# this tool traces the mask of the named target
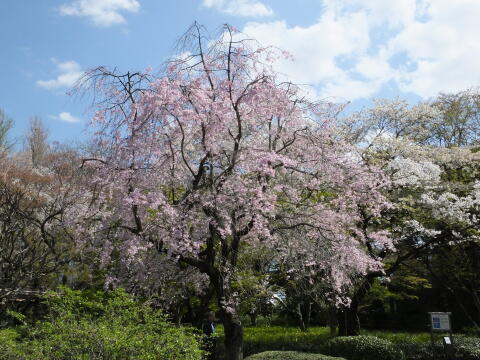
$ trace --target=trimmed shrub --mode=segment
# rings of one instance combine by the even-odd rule
[[[435,356],[444,355],[444,350],[443,345],[439,343],[435,343],[433,347],[430,343],[416,344],[409,344],[405,343],[403,344],[398,344],[396,348],[400,349],[404,353],[406,360],[431,360],[435,354]],[[459,336],[455,336],[453,340],[453,359],[458,360],[480,360],[480,338]]]
[[[333,357],[320,354],[305,353],[301,352],[287,351],[270,351],[252,355],[244,360],[346,360],[338,357]]]
[[[406,360],[432,360],[432,353],[439,354],[443,354],[443,346],[439,344],[435,344],[433,348],[430,343],[420,343],[416,344],[410,343],[400,343],[396,345],[398,349],[402,351],[404,355]]]
[[[458,336],[460,337],[454,337],[455,357],[462,360],[480,360],[480,338],[476,337],[468,337]]]
[[[429,343],[431,339],[431,336],[429,332],[401,332],[393,331],[371,330],[362,330],[361,335],[375,336],[375,337],[389,341],[395,344],[414,344]]]
[[[331,340],[325,344],[323,352],[329,355],[340,356],[350,360],[400,360],[404,359],[403,352],[392,343],[386,340],[371,336],[359,335],[361,336],[342,337],[338,337]]]

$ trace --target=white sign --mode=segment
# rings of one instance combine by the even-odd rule
[[[450,313],[441,313],[437,312],[435,313],[430,313],[431,321],[431,326],[432,330],[441,331],[449,331],[451,330],[450,319]]]

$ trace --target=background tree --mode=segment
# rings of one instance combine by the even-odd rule
[[[14,123],[12,119],[1,109],[0,110],[0,151],[4,151],[9,149],[12,145],[8,138],[9,132],[12,128]]]
[[[29,129],[26,135],[26,144],[27,148],[31,155],[31,160],[33,165],[37,167],[42,165],[45,158],[49,150],[49,146],[47,140],[48,136],[48,132],[45,126],[40,118],[35,116],[30,121],[29,125]]]
[[[442,93],[434,100],[432,104],[439,112],[439,117],[435,123],[430,127],[432,131],[432,137],[438,142],[440,146],[450,147],[455,146],[459,147],[462,146],[474,145],[479,143],[480,129],[480,95],[478,87],[465,90],[455,93]]]
[[[392,234],[396,244],[396,252],[380,251],[374,247],[367,247],[370,256],[383,258],[388,264],[386,272],[372,272],[357,285],[357,289],[352,296],[353,300],[349,307],[340,316],[346,319],[344,329],[340,318],[340,332],[347,335],[359,333],[358,307],[376,280],[384,276],[392,277],[412,260],[426,258],[438,249],[446,248],[450,242],[471,241],[475,236],[476,220],[475,185],[478,180],[479,157],[472,148],[465,146],[458,148],[446,148],[447,143],[439,138],[431,129],[438,128],[443,121],[451,121],[438,104],[446,101],[441,95],[436,101],[409,106],[406,102],[397,100],[386,100],[376,101],[374,108],[361,110],[344,121],[344,134],[353,142],[357,142],[360,155],[367,163],[372,163],[382,167],[394,184],[387,194],[393,205],[385,214],[381,223],[372,218],[364,217],[364,226],[374,226],[388,230]],[[446,126],[442,129],[452,131],[448,138],[454,138],[455,128]],[[471,126],[476,123],[474,115],[464,121]],[[469,142],[474,142],[474,138],[469,137]]]
[[[64,217],[79,195],[75,190],[75,172],[74,161],[66,152],[54,154],[48,157],[49,168],[34,168],[30,162],[27,154],[4,155],[0,157],[2,171],[0,181],[0,301],[25,290],[43,290],[49,287],[52,282],[57,284],[58,275],[68,264],[73,257],[73,249],[68,232],[62,225]]]

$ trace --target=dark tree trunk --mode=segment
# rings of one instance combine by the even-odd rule
[[[477,318],[480,319],[480,298],[477,293],[477,291],[475,288],[471,287],[470,293],[472,294],[472,299],[473,297],[474,302],[477,312]],[[475,321],[474,321],[477,330],[479,330],[478,326]]]
[[[202,260],[187,258],[181,259],[187,264],[195,267],[209,276],[211,288],[215,292],[220,311],[219,315],[224,328],[225,342],[225,360],[243,360],[243,326],[239,316],[235,307],[235,300],[232,295],[232,289],[230,281],[225,278],[233,278],[233,271],[236,266],[239,246],[241,237],[247,234],[252,224],[248,225],[246,228],[239,232],[234,233],[230,244],[222,238],[218,230],[212,222],[209,225],[210,236],[207,239],[207,247],[202,253]],[[220,267],[222,271],[215,266],[215,257],[216,253],[214,247],[217,239],[221,245],[220,248]],[[206,215],[215,217],[215,213],[208,209],[204,209]],[[229,270],[229,276],[222,272],[224,268]],[[232,304],[230,307],[225,304]]]
[[[339,324],[338,331],[338,336],[352,336],[359,335],[360,331],[360,324],[358,316],[358,304],[352,300],[350,307],[339,310],[337,314],[338,324]]]
[[[337,335],[338,320],[335,308],[329,308],[328,311],[328,325],[330,329],[330,335],[333,336]]]
[[[210,273],[210,278],[217,294],[217,299],[220,310],[219,314],[223,325],[225,338],[224,342],[225,346],[225,360],[243,360],[243,326],[242,324],[236,308],[230,307],[227,312],[224,302],[230,300],[229,286],[224,286],[224,278],[220,272],[212,270]]]
[[[193,324],[191,325],[197,326],[196,318],[196,314],[192,306],[190,299],[189,298],[186,302],[186,312],[184,316],[184,320],[188,323]]]
[[[200,297],[200,303],[194,312],[195,316],[194,323],[195,323],[197,327],[201,327],[203,322],[205,319],[206,315],[209,311],[209,306],[212,298],[215,292],[215,290],[212,284],[210,284],[207,290],[204,295]]]
[[[304,314],[305,321],[305,325],[307,330],[310,326],[311,316],[311,307],[312,303],[309,301],[308,301],[304,303],[304,310],[305,316]]]
[[[255,326],[258,324],[256,323],[257,317],[257,313],[250,313],[249,315],[251,322],[251,326]]]
[[[238,315],[229,313],[222,311],[220,315],[224,327],[225,339],[225,344],[226,360],[243,360],[243,327],[239,318]]]
[[[294,311],[293,312],[294,314],[297,319],[299,328],[303,331],[307,331],[310,325],[311,313],[311,305],[312,305],[310,301],[302,301],[298,302]]]
[[[180,326],[182,321],[183,316],[182,309],[182,304],[180,304],[176,309],[174,315],[174,319],[173,319],[175,324],[177,324],[177,326]]]
[[[352,336],[359,335],[360,331],[360,323],[358,315],[358,309],[359,305],[366,295],[370,289],[374,281],[377,276],[376,272],[375,274],[369,274],[355,292],[351,300],[350,306],[347,308],[340,309],[337,314],[338,324],[338,336]]]
[[[301,330],[302,331],[306,331],[307,329],[305,325],[304,317],[303,316],[301,302],[297,303],[296,313],[298,321],[299,326]]]

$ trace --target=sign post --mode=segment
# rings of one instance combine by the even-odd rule
[[[434,340],[434,333],[448,332],[449,336],[443,337],[443,344],[446,357],[448,359],[451,354],[453,341],[451,322],[451,312],[429,312],[430,318],[431,341],[432,351],[432,358],[435,359],[434,351],[435,347]]]
[[[451,332],[451,324],[450,317],[451,313],[449,312],[430,312],[430,319],[431,329],[432,331],[445,332]]]

